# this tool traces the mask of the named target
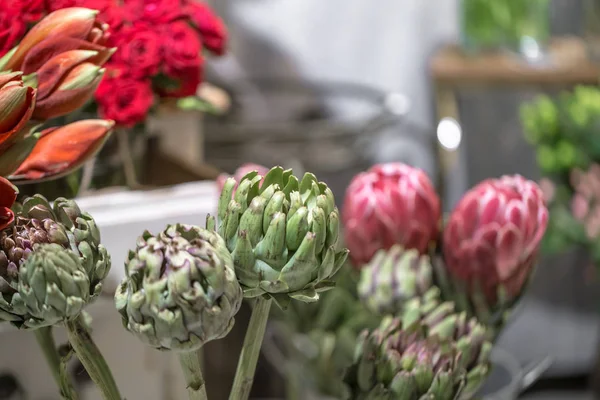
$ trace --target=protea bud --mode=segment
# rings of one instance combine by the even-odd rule
[[[29,122],[34,110],[36,95],[36,90],[30,87],[24,86],[21,72],[14,72],[12,73],[0,73],[0,152],[5,150],[27,133],[31,127]]]
[[[422,170],[399,163],[389,163],[374,166],[369,170],[356,176],[347,189],[343,209],[343,221],[346,245],[349,247],[352,260],[356,267],[360,267],[371,260],[376,251],[390,248],[397,243],[407,249],[415,249],[422,253],[426,253],[431,242],[437,240],[441,215],[440,201],[430,180]]]
[[[379,327],[373,331],[364,331],[357,347],[355,363],[348,373],[346,379],[350,399],[445,399],[449,400],[460,399],[467,381],[468,370],[462,369],[461,354],[452,340],[444,340],[436,336],[428,337],[424,326],[416,323],[408,327],[402,325],[401,319],[388,317],[384,319]]]
[[[71,173],[97,154],[112,132],[114,122],[103,120],[81,120],[62,127],[45,129],[37,139],[36,137],[29,153],[10,177],[14,181],[36,182],[58,178]],[[3,159],[5,155],[0,155],[0,167]],[[27,144],[26,139],[23,144]]]
[[[8,226],[13,223],[14,219],[14,213],[11,208],[16,200],[18,194],[18,190],[11,182],[4,178],[0,176],[0,230],[4,229]]]
[[[413,298],[422,296],[432,287],[432,267],[429,256],[420,254],[417,249],[405,250],[398,244],[387,250],[379,250],[368,264],[363,267],[358,288],[359,295],[364,304],[373,312],[380,315],[391,314],[398,314],[403,308],[406,302]]]
[[[231,329],[243,298],[233,267],[233,262],[222,238],[215,233],[198,227],[186,225],[171,225],[155,237],[147,231],[138,240],[136,249],[130,253],[125,266],[126,275],[115,295],[116,306],[123,319],[124,326],[142,341],[156,348],[188,352],[199,348],[206,342],[224,337]]]
[[[46,58],[49,54],[41,50],[43,46],[35,48],[42,42],[50,37],[64,37],[87,42],[101,46],[105,45],[108,35],[108,25],[101,23],[97,20],[98,11],[84,8],[73,7],[61,9],[50,13],[30,30],[20,43],[18,47],[9,53],[0,65],[0,69],[11,71],[24,70],[24,66],[28,70],[37,70],[40,64],[36,58]],[[86,49],[82,44],[75,48]],[[91,50],[99,50],[97,47]],[[33,51],[33,55],[29,55]]]
[[[21,268],[31,255],[43,244],[55,244],[71,251],[77,256],[89,282],[89,301],[93,301],[102,291],[103,282],[110,269],[110,255],[100,243],[100,233],[93,219],[89,214],[82,212],[74,201],[58,198],[51,207],[47,200],[39,195],[25,199],[22,205],[15,204],[15,223],[0,233],[0,294],[0,319],[9,321],[19,328],[35,328],[56,323],[31,315],[30,311],[22,308],[23,293],[20,288]]]
[[[318,301],[318,292],[333,288],[331,279],[347,259],[348,250],[338,250],[339,216],[332,193],[325,183],[319,182],[313,174],[306,173],[300,182],[290,171],[276,166],[264,178],[254,172],[246,175],[235,190],[237,183],[234,178],[227,179],[220,197],[218,211],[219,222],[218,232],[225,240],[228,248],[232,253],[237,277],[244,290],[245,297],[251,298],[267,294],[285,308],[291,298],[307,302]]]
[[[446,270],[451,280],[458,284],[461,293],[465,289],[480,319],[485,322],[487,317],[481,316],[499,307],[503,309],[512,305],[520,297],[531,274],[538,255],[540,244],[548,224],[548,213],[541,190],[537,184],[520,176],[505,176],[499,179],[490,179],[482,182],[465,194],[451,214],[443,236],[443,252]]]

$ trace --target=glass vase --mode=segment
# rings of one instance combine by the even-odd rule
[[[461,38],[463,49],[470,54],[477,54],[483,51],[511,50],[519,54],[528,61],[538,61],[544,57],[550,38],[550,0],[462,0],[461,20],[462,30]]]

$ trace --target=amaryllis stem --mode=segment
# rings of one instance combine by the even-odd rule
[[[250,322],[245,337],[243,346],[239,360],[233,385],[230,393],[229,400],[248,400],[252,388],[258,360],[265,332],[272,300],[259,297],[253,307]]]
[[[188,395],[190,400],[207,400],[206,385],[202,373],[202,350],[197,350],[199,351],[184,353],[180,353],[179,356],[180,363],[186,380]]]
[[[133,154],[129,142],[129,132],[123,129],[117,129],[116,134],[118,142],[118,146],[119,152],[123,165],[127,186],[131,189],[138,189],[142,186],[137,179],[136,168],[133,159]]]
[[[72,321],[68,321],[65,323],[69,340],[74,351],[89,375],[99,389],[104,400],[122,400],[116,383],[110,369],[100,351],[94,342],[80,317]]]
[[[70,381],[61,374],[61,358],[55,343],[52,332],[52,327],[45,327],[34,330],[35,337],[43,353],[50,368],[53,377],[60,390],[61,397],[66,400],[78,400],[78,395]]]

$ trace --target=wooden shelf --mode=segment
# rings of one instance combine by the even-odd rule
[[[444,47],[433,56],[430,65],[431,73],[436,85],[451,86],[504,86],[508,85],[517,86],[568,86],[580,84],[598,84],[600,76],[600,65],[592,63],[588,58],[585,43],[581,39],[573,37],[564,37],[553,40],[549,52],[549,62],[545,65],[531,65],[520,59],[517,55],[506,52],[498,52],[472,56],[464,54],[458,46],[452,45]]]

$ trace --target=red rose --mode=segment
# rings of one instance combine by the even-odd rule
[[[120,63],[128,66],[131,74],[137,78],[145,78],[156,74],[161,60],[161,51],[160,36],[147,25],[138,23],[130,27],[124,28],[118,35],[117,43],[118,49],[115,59]]]
[[[22,17],[25,22],[29,23],[33,23],[38,21],[46,14],[47,8],[44,0],[17,0],[16,2],[20,7]]]
[[[26,30],[26,23],[21,19],[21,15],[16,5],[13,3],[11,4],[6,4],[0,7],[0,56],[4,55],[17,44],[16,42],[23,37]]]
[[[103,22],[108,24],[113,32],[119,29],[122,25],[124,21],[128,19],[127,11],[125,7],[120,7],[117,0],[78,0],[80,6],[83,6],[87,8],[94,9],[99,11],[98,19]]]
[[[125,0],[125,4],[134,21],[139,20],[154,24],[167,24],[183,16],[181,0]]]
[[[202,65],[182,71],[178,71],[177,76],[170,76],[171,80],[169,87],[164,87],[159,89],[159,94],[164,97],[177,98],[181,98],[196,95],[199,86],[202,82],[203,74],[203,70]]]
[[[178,21],[168,25],[164,31],[163,51],[165,66],[165,73],[170,76],[176,77],[183,71],[187,71],[191,69],[198,68],[202,63],[201,50],[202,52],[202,45],[200,39],[195,31],[186,23],[182,21]]]
[[[154,102],[153,94],[150,79],[138,80],[125,72],[127,67],[116,67],[115,69],[108,71],[96,92],[96,100],[98,104],[102,118],[114,120],[119,125],[127,127],[131,127],[145,120],[150,109]]]
[[[51,12],[61,9],[80,6],[81,1],[77,0],[46,0],[46,6],[48,11]]]
[[[208,5],[202,2],[190,2],[185,8],[186,13],[198,29],[202,36],[203,43],[204,47],[216,54],[221,55],[225,52],[227,40],[227,31],[222,19],[217,16]]]

